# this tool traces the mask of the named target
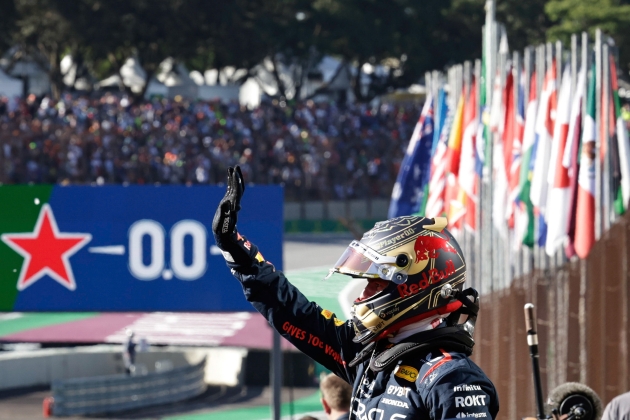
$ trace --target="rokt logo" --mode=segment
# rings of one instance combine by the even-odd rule
[[[485,399],[487,395],[472,395],[474,396],[459,397],[455,397],[456,408],[463,407],[482,406],[486,405]]]

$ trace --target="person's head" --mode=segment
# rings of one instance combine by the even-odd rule
[[[373,229],[365,233],[360,241],[353,241],[337,262],[331,271],[357,278],[367,278],[368,284],[352,306],[352,318],[356,334],[354,341],[364,344],[393,335],[406,326],[425,320],[429,323],[440,320],[461,307],[462,303],[442,288],[462,291],[466,276],[466,265],[463,253],[456,241],[446,228],[447,222],[445,217],[429,218],[414,216],[404,216],[376,223]]]
[[[350,406],[352,395],[352,387],[345,381],[334,374],[330,373],[323,377],[320,383],[320,388],[322,396],[321,400],[325,413],[329,419],[335,419],[350,410]]]

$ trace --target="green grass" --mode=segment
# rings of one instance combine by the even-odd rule
[[[98,313],[89,312],[69,313],[12,313],[0,315],[0,338],[4,336],[29,330],[37,328],[45,327],[95,317]]]
[[[272,414],[269,406],[260,406],[256,407],[230,410],[207,413],[202,413],[169,417],[165,417],[164,420],[267,420],[271,418]],[[312,412],[322,411],[319,392],[313,393],[315,394],[293,401],[293,412],[294,418],[299,418],[299,415]],[[281,407],[281,416],[288,416],[291,414],[290,403],[283,403]]]

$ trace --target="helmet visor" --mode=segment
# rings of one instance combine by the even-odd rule
[[[401,283],[405,281],[407,276],[402,273],[396,277],[397,272],[402,271],[395,266],[396,258],[388,256],[382,255],[363,244],[355,240],[348,247],[331,270],[329,275],[335,272],[361,278],[379,278],[397,283]]]

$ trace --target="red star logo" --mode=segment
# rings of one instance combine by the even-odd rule
[[[62,285],[70,290],[74,290],[76,285],[69,258],[93,239],[89,233],[60,233],[51,208],[48,204],[44,204],[40,212],[33,233],[9,233],[1,235],[0,239],[15,251],[24,257],[24,262],[21,269],[17,286],[17,290],[23,290],[44,276],[48,275]]]

